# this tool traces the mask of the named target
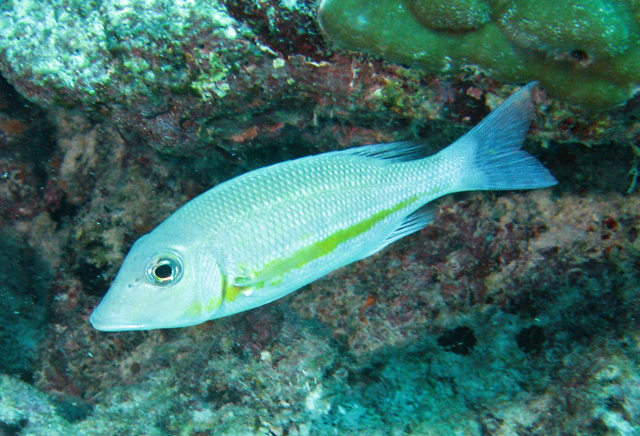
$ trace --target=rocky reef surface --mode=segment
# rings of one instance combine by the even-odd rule
[[[557,101],[540,88],[535,93],[537,112],[525,148],[544,161],[561,183],[552,189],[529,192],[490,192],[457,194],[438,201],[439,215],[432,225],[367,259],[334,272],[286,298],[257,309],[190,328],[144,332],[104,333],[93,330],[87,318],[107,289],[130,246],[188,200],[216,184],[247,171],[282,160],[364,144],[402,140],[422,140],[435,152],[475,125],[515,89],[472,69],[440,75],[337,49],[319,32],[316,1],[82,2],[53,1],[3,3],[0,27],[6,36],[0,43],[0,208],[3,247],[1,276],[0,382],[0,434],[27,435],[510,435],[634,435],[640,433],[640,240],[640,197],[636,184],[640,169],[640,119],[637,99],[611,111],[594,113]]]

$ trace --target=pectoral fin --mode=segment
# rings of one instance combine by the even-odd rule
[[[286,274],[288,272],[311,261],[314,257],[309,253],[298,253],[297,255],[286,259],[272,261],[262,270],[255,275],[247,277],[248,276],[239,276],[234,281],[234,285],[242,288],[255,287],[259,287]]]

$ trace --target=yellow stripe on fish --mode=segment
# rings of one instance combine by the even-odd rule
[[[271,262],[261,271],[248,277],[237,277],[233,283],[228,283],[224,289],[225,301],[232,302],[249,289],[263,288],[268,281],[273,285],[277,285],[281,283],[285,274],[299,269],[311,262],[329,255],[341,244],[345,243],[369,231],[377,224],[394,213],[399,212],[419,200],[417,195],[393,207],[383,210],[364,220],[345,229],[340,229],[324,239],[302,248],[286,259],[275,259]]]
[[[338,268],[378,252],[389,244],[428,225],[435,218],[435,211],[429,203],[440,196],[459,191],[505,189],[533,189],[551,186],[558,182],[541,163],[521,149],[533,111],[531,95],[533,82],[513,95],[470,132],[437,154],[427,157],[422,146],[409,142],[373,145],[292,160],[253,171],[218,185],[186,204],[150,233],[140,238],[131,249],[107,294],[89,319],[96,329],[107,331],[139,330],[189,326],[254,308],[284,296]]]

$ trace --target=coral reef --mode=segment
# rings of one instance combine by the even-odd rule
[[[338,129],[347,129],[349,124],[361,125],[370,116],[369,124],[389,118],[400,125],[421,123],[425,119],[440,119],[453,104],[475,104],[472,94],[493,86],[479,81],[467,83],[470,95],[452,95],[451,78],[436,78],[423,73],[329,50],[315,21],[315,0],[258,2],[219,1],[200,3],[158,1],[153,6],[138,0],[126,4],[110,0],[90,4],[79,1],[48,0],[44,2],[7,3],[2,6],[1,30],[7,37],[0,40],[0,72],[26,99],[46,107],[56,105],[78,108],[118,130],[127,144],[144,144],[161,153],[183,158],[203,174],[215,172],[240,159],[252,168],[249,155],[273,156],[272,162],[305,154],[302,150],[331,142],[336,133],[332,118],[352,117]],[[581,139],[591,144],[608,142],[612,135],[626,136],[625,116],[594,115],[569,110],[553,102],[552,118],[566,118],[566,128],[587,130]],[[567,140],[567,135],[555,128],[561,121],[540,125],[548,139]],[[588,83],[572,79],[589,96],[599,95]],[[482,17],[483,2],[477,2],[478,17]],[[606,72],[607,81],[617,77]]]
[[[625,102],[634,94],[640,80],[637,66],[640,61],[640,46],[637,41],[640,34],[640,12],[635,2],[624,0],[588,0],[559,4],[553,1],[518,0],[507,2],[493,2],[481,0],[458,0],[454,2],[438,0],[386,0],[374,2],[367,0],[324,0],[320,6],[319,19],[323,29],[331,39],[344,48],[366,52],[408,65],[419,65],[433,73],[451,72],[470,66],[478,67],[491,76],[506,82],[525,82],[538,79],[544,88],[553,95],[568,102],[595,109],[610,108]]]
[[[220,164],[219,150],[209,151],[203,146],[215,142],[233,154],[235,145],[258,136],[265,136],[298,122],[286,108],[292,87],[315,86],[323,81],[312,80],[318,74],[333,74],[332,70],[302,57],[300,53],[319,52],[320,31],[310,17],[313,13],[312,2],[284,2],[268,6],[255,3],[227,1],[228,7],[222,2],[177,2],[159,1],[151,7],[147,1],[136,0],[125,5],[113,0],[94,2],[52,0],[3,5],[0,29],[5,36],[0,43],[0,71],[24,96],[41,105],[78,106],[94,112],[94,116],[111,120],[130,142],[143,141],[160,151],[184,156],[198,153]],[[269,94],[268,109],[255,101]],[[253,133],[257,123],[263,127]],[[266,28],[263,19],[270,20]]]
[[[507,435],[525,431],[549,434],[633,434],[638,428],[640,413],[636,406],[640,385],[635,369],[638,362],[637,311],[640,307],[637,235],[640,220],[637,195],[630,199],[614,193],[591,194],[590,198],[542,191],[532,195],[472,195],[444,200],[436,223],[381,254],[341,270],[282,301],[242,314],[188,329],[110,334],[95,332],[87,324],[88,310],[67,314],[64,302],[55,305],[58,321],[43,355],[37,386],[59,397],[98,405],[69,426],[69,434],[213,434],[316,435],[345,434],[399,434],[432,435],[452,433]],[[85,296],[79,305],[86,307],[98,298]]]
[[[125,99],[127,94],[147,94],[162,86],[185,87],[185,52],[176,50],[193,44],[185,30],[192,25],[207,27],[212,42],[220,35],[234,36],[233,20],[213,2],[200,3],[196,7],[190,3],[160,2],[153,8],[147,8],[145,2],[134,2],[124,5],[120,2],[104,1],[96,3],[76,2],[29,2],[18,4],[4,4],[3,9],[5,14],[0,27],[5,37],[0,48],[8,66],[3,71],[8,76],[27,75],[39,79],[38,89],[21,89],[28,94],[37,96],[41,102],[54,101],[56,93],[64,92],[64,102],[68,104],[79,100],[86,104],[96,103],[104,99],[105,85],[118,80],[123,93],[116,98]],[[65,4],[65,12],[61,14],[58,8]]]
[[[516,89],[471,71],[441,76],[327,48],[310,17],[315,5],[312,1],[137,2],[15,2],[1,5],[0,27],[6,32],[24,31],[24,38],[0,40],[1,70],[23,97],[0,79],[0,225],[2,229],[2,340],[0,378],[0,433],[28,435],[392,435],[633,435],[640,432],[639,325],[640,293],[640,196],[633,182],[640,166],[638,100],[612,111],[593,114],[559,103],[541,90],[535,92],[537,111],[526,148],[546,163],[561,183],[546,191],[458,194],[439,201],[439,216],[432,225],[367,259],[337,271],[282,300],[248,312],[185,329],[103,334],[92,329],[87,317],[107,289],[130,245],[189,199],[239,173],[293,157],[369,143],[421,139],[434,152],[451,143]],[[486,1],[456,1],[451,4],[468,5],[474,16],[451,14],[441,25],[486,28]],[[413,2],[415,13],[432,15],[431,5]],[[618,57],[617,51],[602,45],[596,55]],[[557,41],[548,35],[540,43],[553,50]],[[79,24],[95,23],[78,36]],[[110,17],[103,30],[95,24]],[[522,1],[521,17],[530,13]]]
[[[35,434],[51,436],[73,435],[78,434],[68,427],[70,427],[68,422],[57,414],[51,398],[25,383],[0,373],[0,432],[5,435],[18,434],[31,435]]]

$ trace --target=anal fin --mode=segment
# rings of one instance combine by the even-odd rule
[[[378,252],[390,244],[410,234],[417,232],[434,221],[438,214],[438,208],[431,203],[428,203],[406,217],[396,229],[379,245],[372,251],[362,257],[364,258],[368,257]]]

